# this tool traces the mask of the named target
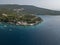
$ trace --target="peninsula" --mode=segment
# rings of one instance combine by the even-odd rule
[[[41,18],[34,15],[35,14],[29,14],[31,13],[28,14],[24,12],[21,12],[25,9],[22,8],[20,9],[13,9],[12,11],[8,9],[1,9],[0,12],[0,20],[1,24],[2,22],[11,24],[22,25],[34,25],[39,23],[43,20]]]

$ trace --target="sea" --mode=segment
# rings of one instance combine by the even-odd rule
[[[43,21],[42,22],[36,25],[32,26],[24,26],[16,25],[12,24],[0,23],[0,45],[60,45],[60,16],[59,15],[55,16],[51,15],[37,15],[43,19]]]

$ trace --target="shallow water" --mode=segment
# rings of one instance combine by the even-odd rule
[[[60,45],[60,16],[52,16],[44,15],[46,16],[42,15],[44,16],[41,15],[40,16],[43,20],[43,22],[42,23],[35,26],[18,26],[6,24],[0,24],[0,45]],[[6,25],[8,26],[3,26]]]

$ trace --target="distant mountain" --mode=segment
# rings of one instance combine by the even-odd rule
[[[37,7],[30,5],[23,5],[11,4],[0,4],[0,9],[4,9],[4,8],[12,10],[15,9],[19,9],[23,8],[24,10],[23,11],[27,13],[35,14],[40,15],[60,15],[60,11],[51,10],[42,8]]]

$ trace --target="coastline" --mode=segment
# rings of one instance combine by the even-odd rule
[[[9,22],[5,23],[7,22],[0,22],[0,24],[8,24],[15,25],[26,26],[31,26],[36,25],[42,22],[43,20],[40,21],[35,23],[29,23],[31,24],[25,23],[19,23]]]

